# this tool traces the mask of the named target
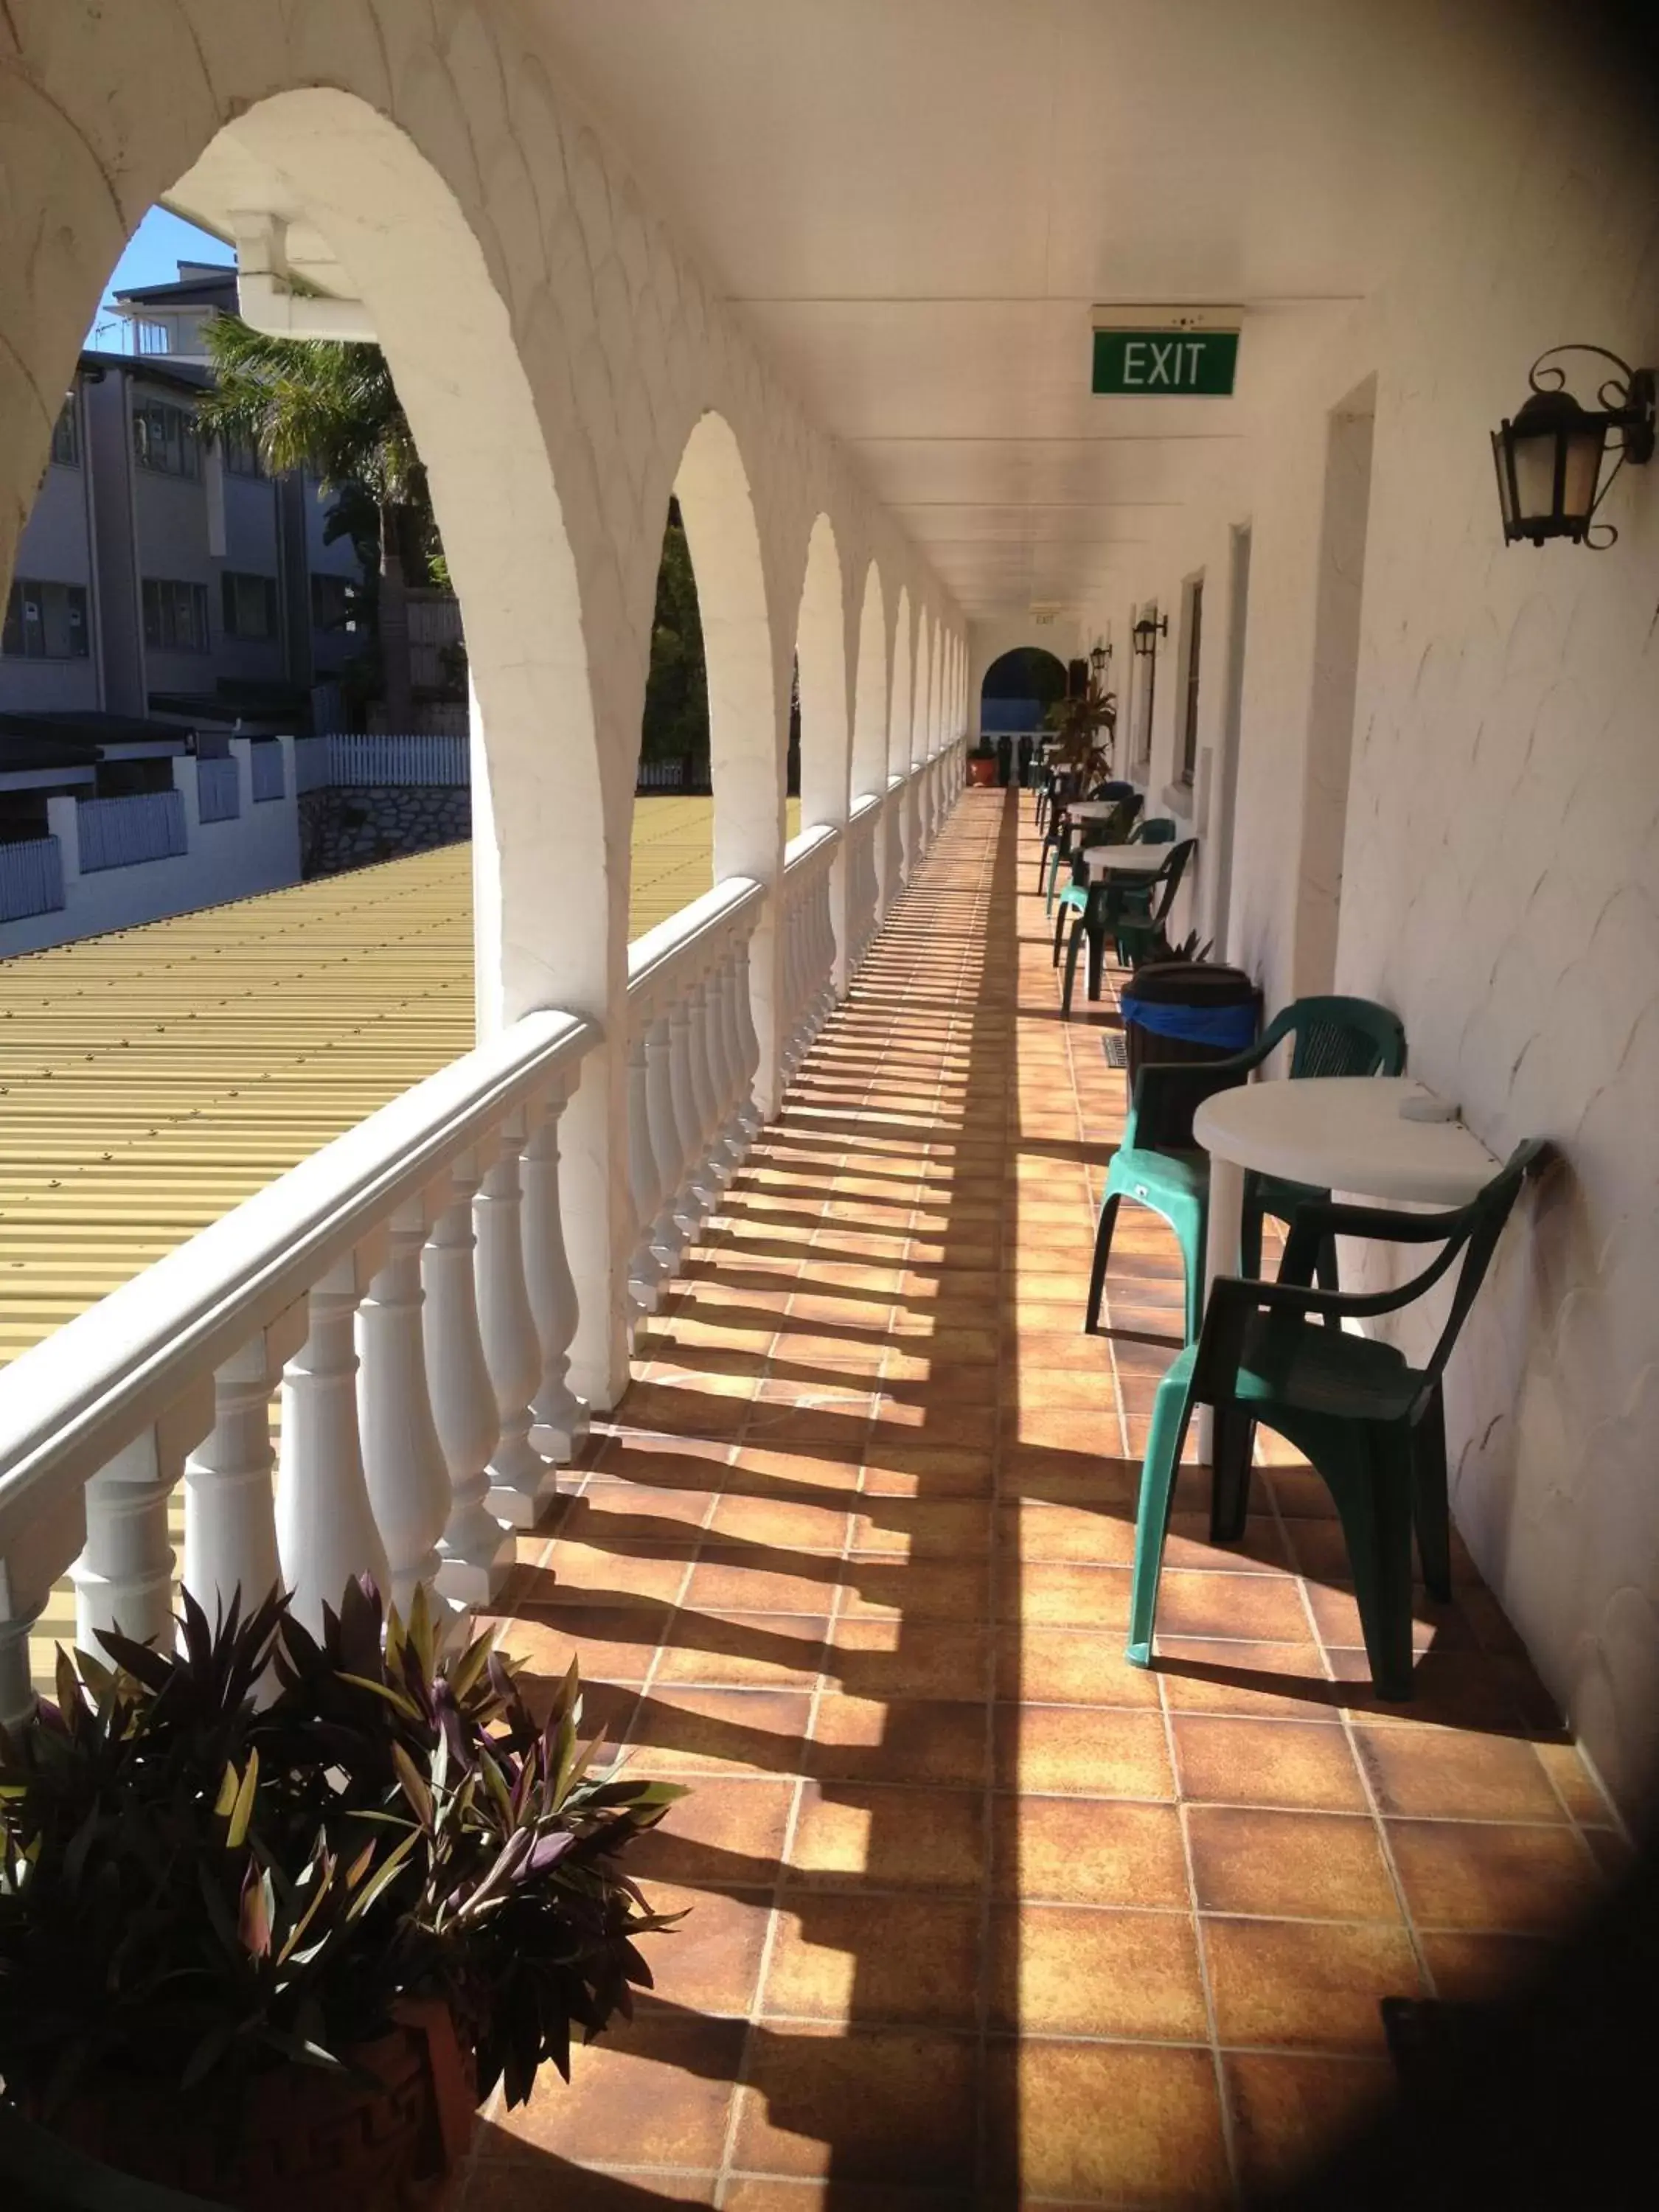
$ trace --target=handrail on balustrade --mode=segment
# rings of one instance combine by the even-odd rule
[[[785,846],[783,873],[787,877],[803,869],[816,858],[829,852],[841,841],[842,831],[830,825],[816,823],[804,829]]]
[[[67,1540],[63,1505],[129,1443],[185,1402],[201,1435],[210,1426],[214,1371],[307,1295],[331,1267],[552,1078],[574,1069],[600,1037],[597,1025],[571,1013],[538,1011],[405,1091],[0,1370],[0,1569],[18,1589],[34,1579],[18,1569],[26,1561],[56,1578],[81,1540],[78,1525],[68,1533],[69,1554],[43,1560],[42,1552]]]
[[[734,877],[726,878],[638,937],[628,946],[629,999],[652,992],[677,963],[700,957],[710,943],[736,921],[758,911],[764,900],[763,886],[751,878]]]

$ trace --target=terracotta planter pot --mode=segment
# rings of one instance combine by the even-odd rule
[[[471,2057],[460,2046],[448,2008],[436,2002],[404,2005],[392,2033],[349,2055],[380,2085],[374,2090],[304,2065],[281,2067],[253,2080],[245,2100],[170,2092],[132,2077],[110,2075],[89,2078],[47,2124],[107,2166],[244,2212],[439,2212],[470,2142],[476,2106]]]
[[[969,757],[967,763],[968,780],[970,785],[981,787],[991,787],[995,785],[997,779],[997,763],[994,757]]]

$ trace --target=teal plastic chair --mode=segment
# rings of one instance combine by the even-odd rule
[[[1235,1543],[1244,1534],[1255,1427],[1260,1423],[1287,1438],[1329,1488],[1344,1532],[1374,1688],[1387,1699],[1410,1698],[1413,1667],[1412,1555],[1413,1529],[1425,1588],[1438,1600],[1450,1598],[1450,1551],[1442,1376],[1525,1176],[1540,1169],[1548,1148],[1537,1139],[1521,1145],[1474,1201],[1461,1209],[1427,1216],[1314,1200],[1298,1207],[1277,1283],[1226,1277],[1214,1283],[1200,1338],[1179,1354],[1158,1389],[1139,1492],[1127,1657],[1138,1667],[1151,1665],[1162,1559],[1183,1442],[1195,1407],[1207,1404],[1215,1414],[1211,1541]],[[1310,1287],[1317,1251],[1338,1234],[1391,1243],[1441,1243],[1439,1255],[1405,1286],[1374,1294],[1343,1295]],[[1343,1319],[1375,1319],[1417,1302],[1461,1261],[1449,1314],[1426,1364],[1413,1368],[1395,1346],[1342,1330]]]
[[[1080,865],[1080,854],[1101,843],[1116,842],[1109,836],[1090,839],[1072,855],[1073,879],[1059,891],[1053,945],[1052,965],[1059,967],[1067,915],[1080,916],[1086,915],[1090,886],[1087,872]],[[1122,842],[1131,844],[1162,844],[1174,842],[1176,826],[1172,817],[1146,817],[1134,824]]]
[[[1254,1045],[1239,1054],[1216,1061],[1153,1063],[1140,1068],[1122,1141],[1110,1163],[1099,1216],[1085,1328],[1097,1332],[1118,1206],[1125,1197],[1149,1207],[1169,1223],[1181,1245],[1186,1282],[1186,1342],[1199,1336],[1208,1203],[1208,1156],[1192,1139],[1192,1116],[1206,1097],[1243,1082],[1282,1041],[1291,1038],[1291,1080],[1328,1076],[1399,1075],[1406,1064],[1404,1027],[1389,1010],[1363,999],[1321,995],[1295,1001],[1278,1015]],[[1259,1273],[1263,1213],[1330,1197],[1328,1192],[1246,1175],[1240,1262],[1248,1275]],[[1316,1255],[1322,1288],[1337,1289],[1334,1243]]]
[[[1090,799],[1115,801],[1115,812],[1102,823],[1073,823],[1062,811],[1045,843],[1046,886],[1045,913],[1053,912],[1061,862],[1073,861],[1077,854],[1090,846],[1103,843],[1127,842],[1144,800],[1128,784],[1108,781],[1097,786]]]
[[[1118,938],[1120,963],[1127,902],[1133,898],[1149,901],[1145,927],[1154,933],[1170,912],[1188,863],[1196,848],[1196,841],[1190,838],[1174,843],[1157,875],[1131,885],[1103,882],[1090,884],[1088,902],[1074,922],[1067,951],[1062,998],[1062,1014],[1069,1017],[1078,960],[1085,942],[1089,949],[1088,994],[1091,1000],[1098,999],[1105,939],[1110,934]]]

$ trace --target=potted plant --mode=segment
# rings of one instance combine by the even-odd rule
[[[968,780],[970,786],[992,787],[997,783],[998,757],[994,742],[989,738],[982,736],[968,757]]]
[[[672,1923],[649,1911],[617,1858],[681,1791],[594,1772],[597,1742],[579,1746],[580,1687],[574,1667],[538,1721],[490,1637],[450,1644],[417,1594],[406,1625],[366,1584],[351,1584],[315,1639],[277,1597],[213,1626],[187,1594],[175,1651],[102,1635],[111,1663],[59,1652],[56,1695],[15,1738],[0,1732],[0,2077],[18,2108],[117,2170],[250,2212],[398,2212],[433,2200],[466,2145],[477,2103],[501,2081],[509,2105],[523,2101],[545,2060],[568,2073],[571,2034],[597,2035],[652,1978],[634,1939]]]

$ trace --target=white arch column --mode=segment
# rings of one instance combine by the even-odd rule
[[[844,996],[850,968],[849,896],[850,878],[846,831],[849,811],[850,738],[848,633],[841,562],[834,531],[826,515],[820,514],[814,523],[808,547],[796,642],[801,717],[801,822],[803,830],[825,823],[842,834],[831,867],[830,885],[830,920],[835,939],[834,984],[837,997]]]

